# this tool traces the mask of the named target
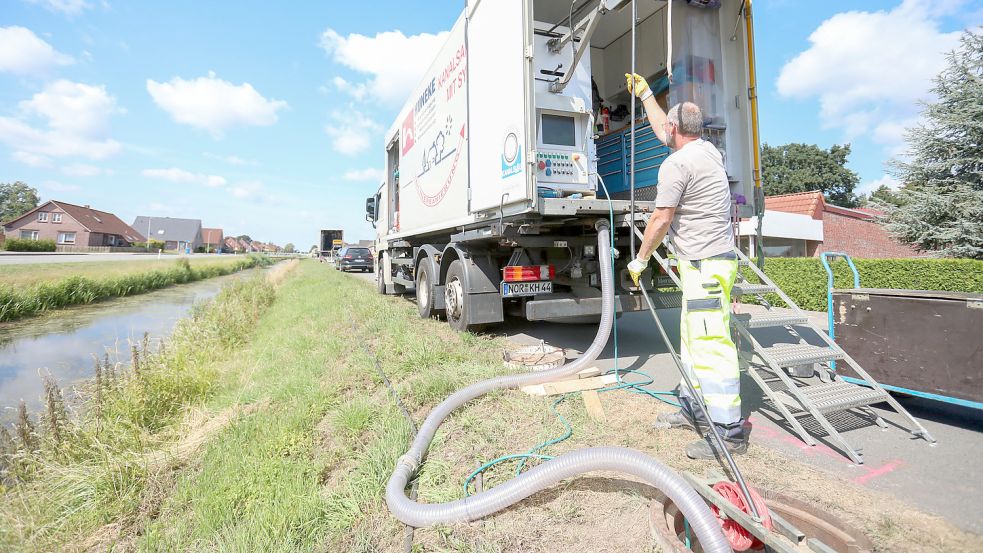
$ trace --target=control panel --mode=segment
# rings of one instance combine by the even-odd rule
[[[556,151],[540,150],[537,154],[537,182],[542,183],[575,184],[588,184],[587,162],[585,154],[566,151]]]

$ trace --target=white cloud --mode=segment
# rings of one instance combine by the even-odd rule
[[[213,188],[224,186],[227,182],[226,178],[216,175],[208,175],[200,173],[194,173],[178,168],[167,168],[165,169],[146,169],[140,172],[143,176],[165,180],[178,183],[183,183],[198,184]]]
[[[255,199],[260,198],[264,190],[263,182],[257,180],[240,182],[230,188],[233,196],[240,199]]]
[[[858,193],[868,194],[876,190],[883,185],[887,186],[890,190],[899,190],[901,183],[889,175],[884,174],[880,178],[869,181],[862,182],[857,189]]]
[[[82,188],[80,186],[72,184],[64,184],[60,182],[48,180],[41,183],[41,188],[49,190],[55,192],[71,192],[80,190]]]
[[[58,12],[68,16],[75,16],[92,7],[90,3],[85,0],[27,0],[33,4],[39,4],[51,11]]]
[[[225,162],[231,165],[241,166],[246,165],[252,165],[254,166],[260,164],[254,160],[241,158],[234,155],[230,155],[224,156],[208,152],[204,152],[202,155],[207,158]]]
[[[42,168],[51,166],[52,161],[49,157],[21,151],[16,151],[12,153],[12,158],[21,163],[33,167]]]
[[[208,76],[190,80],[176,77],[167,82],[158,82],[148,78],[146,86],[155,104],[170,114],[176,122],[207,130],[215,137],[221,137],[224,130],[234,126],[270,126],[278,120],[277,111],[287,107],[286,101],[265,99],[250,83],[236,85],[216,77],[214,72],[209,72]]]
[[[57,51],[49,44],[40,38],[27,28],[18,26],[0,27],[0,72],[30,75],[44,74],[56,67],[73,64],[73,58]]]
[[[354,170],[350,170],[344,173],[343,179],[349,181],[368,181],[377,182],[381,181],[384,176],[384,172],[382,169],[374,168],[364,168],[366,169]]]
[[[353,109],[343,111],[335,111],[331,113],[332,121],[325,126],[324,130],[332,140],[332,145],[336,151],[344,155],[353,156],[364,151],[371,146],[373,139],[381,129],[380,125],[376,123],[365,115]]]
[[[370,96],[393,106],[401,106],[428,68],[434,56],[447,39],[448,31],[435,34],[425,33],[407,36],[398,30],[378,33],[373,37],[357,34],[342,36],[329,27],[320,36],[320,45],[335,62],[368,76],[368,80],[362,83],[352,84],[339,77],[334,80],[333,84],[358,99]]]
[[[778,91],[783,97],[800,99],[819,98],[824,128],[841,128],[847,141],[864,134],[886,147],[890,153],[897,153],[903,142],[903,129],[917,122],[918,101],[930,98],[931,81],[945,66],[945,53],[957,47],[961,32],[940,32],[940,17],[958,12],[967,0],[950,0],[928,3],[918,0],[903,0],[900,5],[889,11],[851,11],[837,14],[823,22],[809,37],[810,47],[785,64],[777,80]]]
[[[72,164],[62,168],[61,170],[63,174],[75,177],[90,177],[106,175],[112,175],[114,171],[101,168],[96,166],[84,164]]]
[[[108,138],[108,124],[111,116],[125,111],[117,107],[115,98],[109,95],[105,87],[90,85],[63,80],[59,80],[49,84],[30,99],[19,102],[19,117],[0,117],[0,139],[15,150],[14,156],[22,160],[39,159],[38,156],[51,157],[79,156],[91,159],[103,159],[117,153],[121,146],[117,141]],[[38,128],[32,125],[31,118],[45,120],[47,129]]]

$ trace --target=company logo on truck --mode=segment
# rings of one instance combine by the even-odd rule
[[[415,134],[414,115],[415,111],[411,110],[408,114],[403,123],[401,132],[402,136],[402,146],[401,155],[406,155],[413,147],[415,143]]]
[[[513,131],[507,133],[503,143],[503,151],[501,159],[502,165],[502,179],[518,174],[521,170],[522,157],[517,133]]]

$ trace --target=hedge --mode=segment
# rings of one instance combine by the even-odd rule
[[[860,276],[860,286],[866,288],[908,289],[983,293],[983,261],[968,259],[909,258],[905,259],[853,259]],[[767,258],[765,262],[765,273],[802,309],[826,312],[827,276],[819,258]],[[853,278],[847,263],[841,259],[831,261],[834,277],[834,288],[853,288]],[[749,281],[759,282],[750,268],[742,268]],[[783,305],[777,295],[770,294],[765,298],[779,306]],[[742,300],[750,303],[755,303],[753,296]]]
[[[56,251],[56,245],[55,241],[50,239],[39,240],[9,238],[3,243],[3,248],[7,251],[34,252],[52,252]]]

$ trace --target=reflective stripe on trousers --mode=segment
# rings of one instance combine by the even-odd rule
[[[710,258],[699,261],[679,261],[683,301],[680,326],[681,358],[684,366],[689,372],[694,385],[703,397],[713,422],[725,425],[741,422],[740,380],[737,350],[730,331],[730,298],[738,267],[737,259]]]

